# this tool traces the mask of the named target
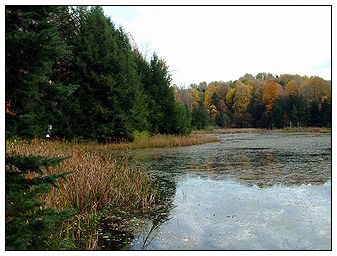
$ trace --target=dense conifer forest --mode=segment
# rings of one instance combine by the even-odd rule
[[[139,133],[152,134],[188,134],[193,129],[203,129],[210,126],[225,127],[244,127],[281,128],[291,126],[331,126],[331,82],[320,78],[286,74],[276,75],[261,72],[255,76],[247,74],[235,81],[225,82],[221,81],[193,84],[186,88],[179,88],[173,85],[168,64],[154,53],[151,58],[145,58],[133,42],[132,38],[122,27],[116,28],[113,22],[105,16],[102,7],[32,6],[6,6],[6,138],[41,138],[46,136],[47,125],[53,125],[52,136],[60,138],[71,139],[76,138],[104,142],[122,139],[131,140]]]

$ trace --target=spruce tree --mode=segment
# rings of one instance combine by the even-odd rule
[[[126,34],[122,29],[116,29],[110,19],[104,16],[102,8],[98,7],[94,7],[88,10],[82,8],[77,10],[78,14],[79,24],[78,30],[72,46],[73,48],[74,62],[72,66],[72,72],[71,81],[75,84],[79,85],[76,95],[80,105],[81,112],[78,116],[77,125],[77,129],[82,137],[90,139],[97,139],[101,141],[111,140],[118,137],[126,138],[130,138],[133,130],[142,130],[147,127],[146,114],[146,105],[143,99],[142,94],[140,79],[137,73],[135,60],[130,43]]]
[[[283,122],[283,114],[281,106],[281,102],[280,98],[278,98],[273,105],[273,108],[271,113],[272,117],[272,126],[276,128],[283,128],[284,123]]]
[[[309,126],[311,126],[316,127],[321,126],[321,117],[319,108],[319,104],[317,100],[315,100],[311,102],[309,108]]]
[[[52,121],[48,117],[52,116],[50,111],[57,109],[57,106],[52,106],[54,102],[54,98],[61,94],[64,89],[58,94],[57,88],[60,84],[51,80],[52,66],[58,59],[67,53],[67,48],[58,31],[57,17],[60,7],[48,6],[6,6],[6,102],[10,103],[11,107],[16,115],[6,119],[6,136],[35,137],[43,137],[47,126]],[[53,92],[48,93],[49,89]]]
[[[204,105],[202,101],[199,101],[197,106],[193,109],[192,114],[192,126],[196,129],[205,129],[206,127],[209,123],[209,118],[207,110]]]
[[[43,169],[60,164],[64,158],[48,158],[40,156],[30,156],[26,157],[17,155],[6,156],[6,246],[6,250],[35,250],[60,249],[60,245],[49,243],[53,236],[57,237],[63,221],[71,215],[71,211],[64,211],[58,212],[50,208],[45,207],[45,202],[42,202],[40,198],[47,193],[48,193],[52,185],[57,186],[58,179],[65,179],[67,173],[54,174],[48,175],[44,174]]]

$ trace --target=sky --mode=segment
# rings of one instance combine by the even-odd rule
[[[111,19],[117,27],[122,26],[126,32],[130,32],[138,48],[150,58],[155,51],[159,57],[165,59],[169,67],[174,84],[185,87],[192,83],[235,80],[247,73],[254,75],[260,72],[265,72],[275,74],[283,74],[316,75],[329,80],[331,79],[331,9],[327,6],[249,6],[117,6],[104,6],[104,11]]]

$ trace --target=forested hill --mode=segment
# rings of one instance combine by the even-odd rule
[[[234,82],[216,82],[193,85],[186,89],[179,89],[171,85],[171,77],[165,61],[154,54],[150,60],[146,59],[131,42],[127,33],[121,28],[116,28],[111,20],[104,15],[102,8],[42,6],[6,6],[6,134],[6,138],[41,138],[46,136],[47,125],[53,125],[52,136],[69,139],[78,138],[102,141],[113,141],[120,138],[132,140],[134,136],[140,132],[147,134],[189,134],[192,128],[200,129],[210,125],[225,127],[280,127],[292,125],[309,126],[331,126],[331,83],[315,76],[310,78],[290,75],[274,77],[269,74],[261,73],[255,77],[247,75]]]
[[[231,81],[227,82],[219,81],[209,83],[203,82],[197,84],[193,84],[187,89],[175,87],[176,94],[176,98],[187,106],[192,112],[192,123],[195,129],[203,129],[210,125],[214,125],[222,127],[253,127],[268,128],[303,127],[309,126],[316,127],[331,127],[331,81],[327,81],[319,77],[311,77],[286,74],[273,76],[271,73],[258,73],[255,77],[250,74],[247,74],[235,81]]]
[[[164,60],[154,54],[150,61],[146,60],[136,48],[132,48],[127,33],[121,28],[116,28],[111,20],[104,15],[102,8],[98,7],[89,8],[81,7],[76,8],[48,6],[41,7],[35,6],[6,6],[6,138],[16,136],[25,138],[46,137],[47,125],[52,124],[52,134],[61,138],[79,138],[106,141],[122,138],[131,139],[135,131],[146,131],[150,133],[165,133],[186,134],[191,131],[191,118],[186,108],[174,99],[174,88],[170,86],[171,78]]]

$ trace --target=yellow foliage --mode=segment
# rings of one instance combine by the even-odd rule
[[[192,99],[192,108],[195,108],[197,106],[201,99],[200,94],[200,93],[197,89],[193,88],[191,89]]]
[[[319,102],[322,102],[324,96],[331,97],[331,87],[329,82],[322,79],[323,78],[315,77],[311,77],[305,81],[302,85],[300,89],[300,94],[304,96],[309,102],[316,100]]]
[[[250,102],[252,91],[252,90],[251,86],[243,84],[241,81],[237,81],[239,82],[235,83],[235,89],[233,103],[233,109],[236,116],[242,117],[246,112],[248,108]]]
[[[214,93],[218,93],[218,91],[219,87],[215,85],[209,85],[207,88],[206,92],[205,93],[205,101],[204,103],[206,108],[209,109],[212,104],[212,97]]]
[[[227,93],[226,96],[226,103],[228,106],[232,106],[234,97],[235,90],[234,88],[230,88]]]
[[[286,84],[285,89],[285,95],[288,96],[298,96],[300,87],[295,81],[291,80]]]

